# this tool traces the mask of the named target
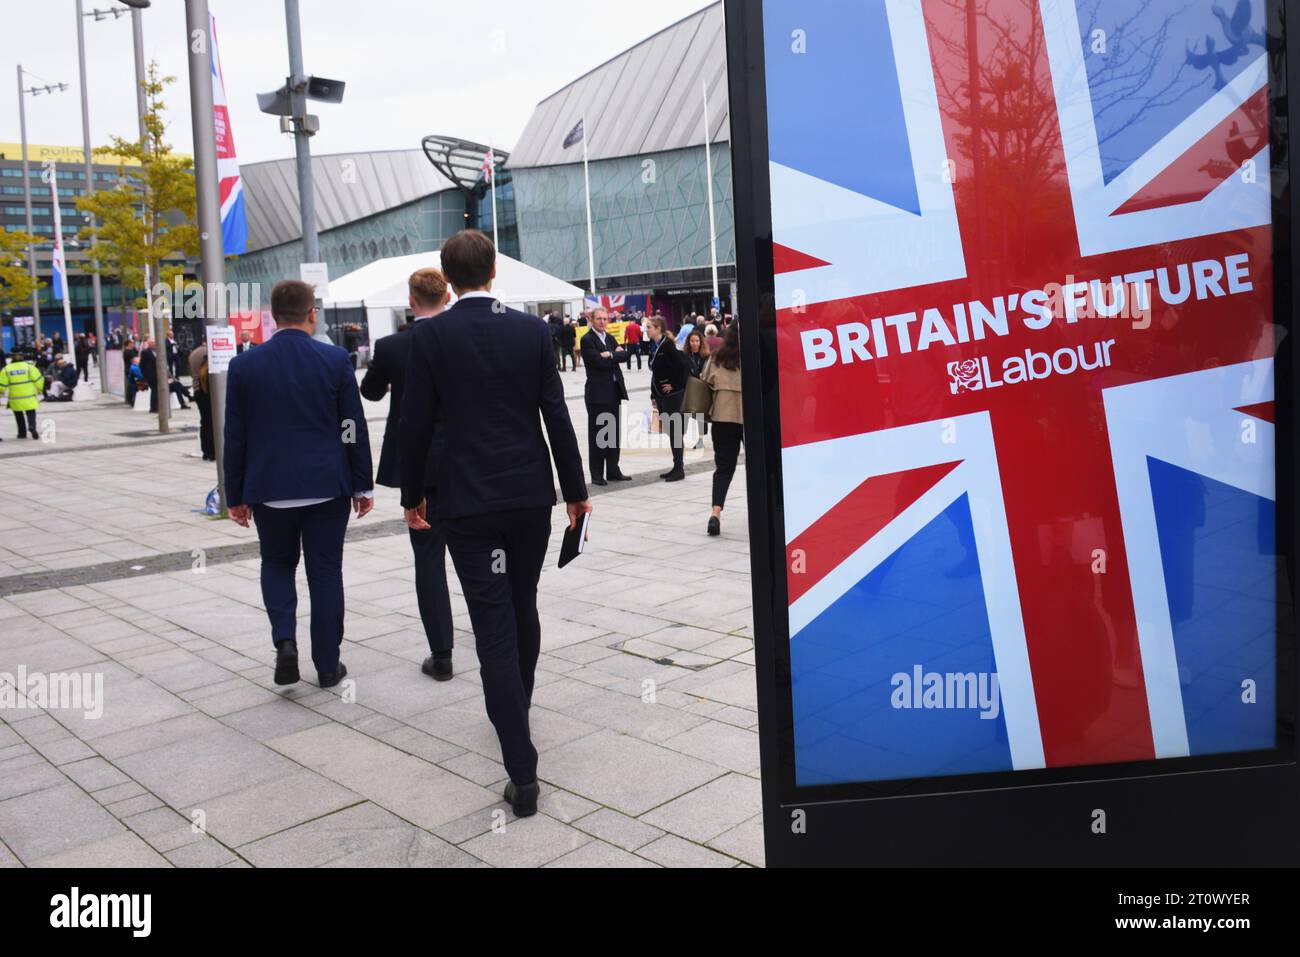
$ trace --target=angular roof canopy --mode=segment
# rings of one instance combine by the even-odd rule
[[[703,144],[704,88],[707,84],[711,141],[729,141],[729,114],[723,8],[721,3],[715,3],[651,37],[585,75],[540,103],[518,142],[507,166],[513,169],[578,163],[583,159],[581,142],[564,149],[565,139],[584,117],[590,160],[642,155]]]
[[[428,196],[457,187],[433,168],[421,149],[382,152],[352,153],[313,157],[313,182],[316,200],[318,230],[322,232],[415,202]],[[241,168],[246,196],[250,253],[298,240],[302,237],[295,160],[287,159],[246,165]]]

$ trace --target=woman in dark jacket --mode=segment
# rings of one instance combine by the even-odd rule
[[[662,316],[656,315],[647,321],[647,331],[651,342],[650,365],[652,376],[651,392],[653,405],[659,413],[672,445],[673,469],[660,477],[668,482],[679,482],[685,480],[683,439],[684,423],[681,411],[689,375],[689,364],[666,331],[666,322]]]
[[[687,361],[689,374],[694,378],[702,378],[712,353],[702,330],[698,327],[687,336],[684,345],[684,354]],[[704,437],[708,434],[708,426],[707,417],[702,413],[694,416],[697,425],[698,441],[695,447],[697,450],[705,447]]]

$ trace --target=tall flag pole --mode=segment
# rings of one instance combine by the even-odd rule
[[[231,127],[227,95],[218,47],[215,17],[209,13],[214,125],[216,139],[221,221],[224,253],[226,257],[244,254],[247,250],[248,227],[242,179]]]
[[[720,293],[717,250],[716,221],[714,207],[713,174],[711,155],[711,130],[710,126],[707,81],[702,81],[703,94],[704,134],[706,153],[706,171],[711,257],[713,289],[713,297],[721,314],[720,303]]]
[[[594,254],[594,242],[591,203],[591,198],[588,155],[588,138],[585,123],[585,113],[580,124],[582,133],[584,176],[589,264],[590,289],[592,296],[596,295],[596,288]]]
[[[74,354],[70,296],[67,281],[67,271],[61,224],[61,214],[57,184],[57,170],[55,164],[50,163],[50,183],[52,199],[53,225],[54,230],[52,260],[52,291],[54,298],[62,301],[65,324],[65,347],[70,355]]]
[[[491,191],[492,203],[493,235],[493,242],[499,251],[499,235],[497,217],[497,206],[494,149],[490,147],[484,159],[483,171]]]
[[[583,145],[584,190],[585,194],[589,263],[590,292],[593,297],[596,293],[594,254],[594,244],[592,220],[587,133],[584,114],[578,125],[573,128],[563,142],[563,148],[567,150],[580,141]]]

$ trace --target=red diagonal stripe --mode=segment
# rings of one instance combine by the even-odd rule
[[[1276,411],[1275,402],[1268,402],[1255,405],[1241,407],[1234,410],[1249,416],[1268,422],[1272,424],[1276,424]]]
[[[791,603],[795,602],[833,570],[960,465],[960,461],[869,478],[831,509],[789,545],[787,551]]]
[[[1267,129],[1257,133],[1257,118],[1265,115],[1268,102],[1268,89],[1262,88],[1190,149],[1159,174],[1112,215],[1116,215],[1201,201],[1230,176],[1240,173],[1242,160],[1258,154],[1268,143]],[[1248,156],[1232,157],[1229,140],[1258,141],[1258,149],[1245,144],[1241,148]],[[1269,176],[1269,170],[1260,170],[1259,176]]]
[[[774,243],[774,268],[777,275],[832,265],[820,259],[779,244]]]

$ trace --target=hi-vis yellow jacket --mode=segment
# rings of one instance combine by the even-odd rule
[[[0,369],[0,394],[8,393],[10,410],[17,412],[24,412],[38,409],[44,386],[44,377],[33,363],[25,361],[18,361]]]

